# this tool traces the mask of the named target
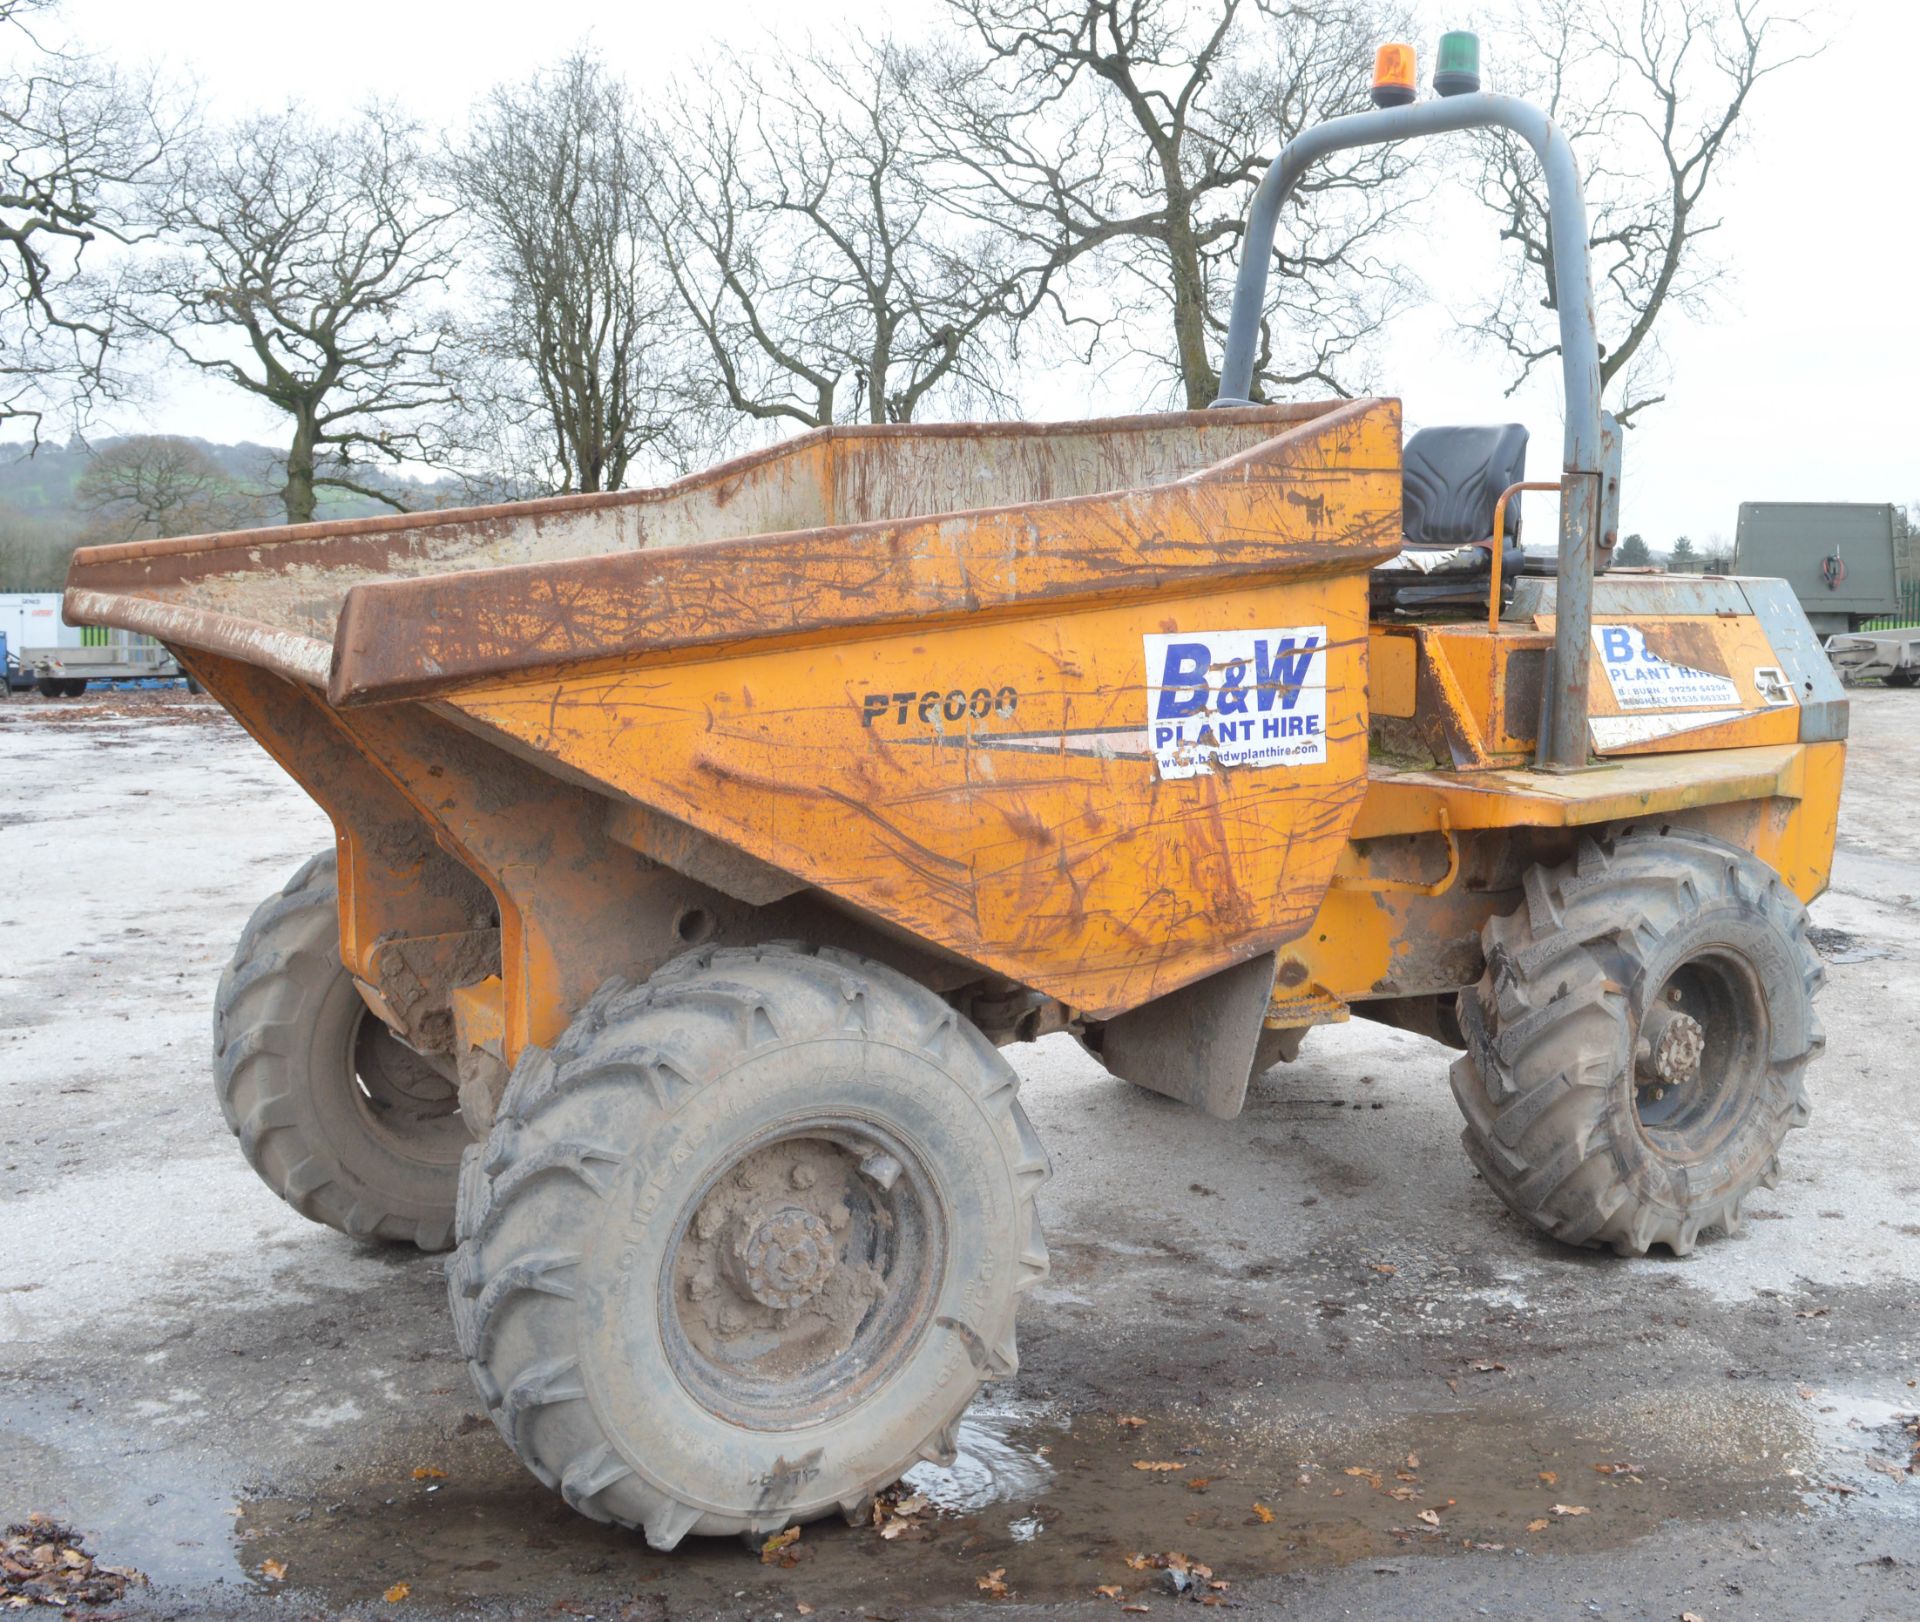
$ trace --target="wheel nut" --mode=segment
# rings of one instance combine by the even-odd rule
[[[890,1191],[902,1173],[903,1167],[897,1159],[883,1151],[876,1150],[859,1163],[859,1172],[883,1191]]]

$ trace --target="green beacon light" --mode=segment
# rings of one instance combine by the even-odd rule
[[[1438,48],[1433,83],[1434,92],[1443,97],[1475,92],[1480,89],[1480,44],[1476,34],[1465,31],[1451,31],[1442,35]]]

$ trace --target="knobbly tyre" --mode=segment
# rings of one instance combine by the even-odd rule
[[[1376,110],[1316,127],[1283,151],[1256,197],[1216,410],[1087,422],[838,428],[808,434],[661,489],[83,550],[69,576],[68,618],[154,634],[326,811],[337,837],[251,919],[217,994],[214,1061],[222,1107],[251,1164],[298,1211],[353,1235],[445,1249],[460,1347],[502,1436],[571,1505],[670,1548],[688,1534],[761,1533],[863,1503],[917,1460],[945,1460],[977,1386],[1014,1371],[1017,1302],[1048,1268],[1035,1202],[1049,1172],[1001,1047],[1066,1030],[1124,1079],[1231,1120],[1254,1078],[1319,1026],[1360,1014],[1450,1043],[1468,1153],[1504,1201],[1565,1242],[1636,1254],[1730,1228],[1805,1111],[1804,1071],[1821,1046],[1804,907],[1828,881],[1846,732],[1846,701],[1792,597],[1778,581],[1607,575],[1618,489],[1588,312],[1585,211],[1565,140],[1535,108],[1473,89],[1421,102],[1392,50]],[[1524,429],[1432,429],[1403,441],[1395,400],[1247,404],[1272,233],[1288,191],[1315,159],[1338,148],[1491,125],[1531,142],[1550,177],[1567,415],[1555,573],[1532,575],[1517,544]]]

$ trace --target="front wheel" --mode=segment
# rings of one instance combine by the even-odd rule
[[[1658,1242],[1686,1255],[1704,1228],[1737,1229],[1741,1201],[1757,1184],[1774,1184],[1784,1134],[1807,1120],[1804,1070],[1825,1042],[1811,1005],[1824,973],[1808,940],[1804,907],[1773,872],[1744,850],[1694,832],[1633,831],[1584,846],[1572,862],[1528,873],[1523,907],[1486,925],[1484,978],[1458,1000],[1467,1051],[1452,1067],[1452,1088],[1466,1119],[1464,1146],[1488,1183],[1512,1209],[1567,1243],[1610,1246],[1619,1254],[1640,1255]]]
[[[313,858],[253,914],[217,990],[214,1023],[214,1069],[220,1107],[246,1158],[269,1187],[302,1215],[357,1238],[409,1242],[432,1252],[450,1245],[460,1158],[470,1140],[452,1079],[401,1043],[363,1001],[340,956],[335,855],[331,852]]]
[[[770,948],[702,951],[676,961],[639,988],[607,987],[578,1014],[555,1048],[522,1053],[488,1142],[470,1151],[460,1186],[458,1254],[448,1272],[455,1324],[475,1382],[499,1429],[530,1469],[587,1516],[641,1529],[662,1550],[691,1534],[767,1533],[838,1510],[851,1515],[919,1459],[951,1463],[958,1418],[983,1380],[1014,1372],[1016,1301],[1047,1269],[1035,1202],[1048,1162],[1018,1104],[1016,1075],[981,1034],[929,991],[881,965],[836,952]]]

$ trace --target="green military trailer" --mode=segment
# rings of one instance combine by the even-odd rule
[[[1740,575],[1783,578],[1795,593],[1816,633],[1824,637],[1858,631],[1871,619],[1898,615],[1901,606],[1896,553],[1896,507],[1887,503],[1814,502],[1743,502],[1739,508],[1736,542],[1736,569]]]

